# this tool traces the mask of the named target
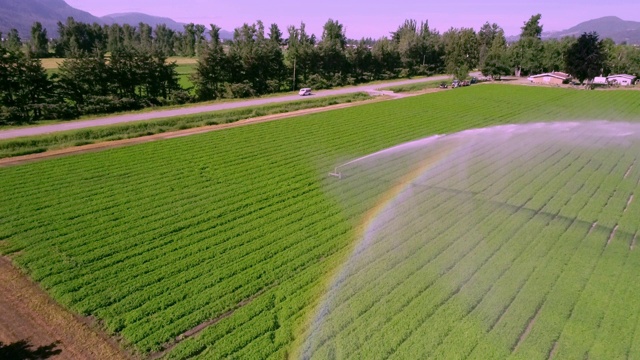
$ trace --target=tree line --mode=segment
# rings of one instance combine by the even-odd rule
[[[138,109],[149,106],[228,98],[248,97],[305,87],[317,89],[411,76],[446,73],[463,80],[474,68],[493,78],[514,74],[520,76],[542,72],[559,71],[577,72],[581,60],[574,58],[590,50],[587,78],[596,71],[605,74],[612,72],[640,75],[640,49],[627,45],[617,45],[609,39],[599,40],[596,34],[585,34],[579,39],[569,37],[558,40],[541,40],[540,14],[531,17],[524,25],[518,41],[508,44],[503,30],[496,24],[485,23],[477,32],[471,28],[451,28],[442,34],[430,28],[427,21],[407,20],[388,36],[377,39],[348,40],[343,23],[331,19],[326,22],[320,38],[308,33],[304,24],[288,27],[283,34],[276,23],[266,28],[261,21],[236,28],[231,41],[222,41],[219,27],[187,24],[180,33],[161,25],[154,27],[142,23],[137,26],[87,24],[70,19],[58,23],[58,38],[51,40],[40,23],[33,23],[29,40],[23,42],[16,30],[11,30],[5,37],[0,33],[0,83],[7,85],[0,88],[0,123],[21,123],[44,119],[69,119],[84,115]],[[176,65],[166,60],[175,55],[197,57],[192,90],[179,87]],[[58,71],[49,75],[38,60],[48,56],[64,57]],[[588,42],[580,41],[588,35]]]

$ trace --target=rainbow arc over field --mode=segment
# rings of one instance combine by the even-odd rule
[[[307,336],[298,352],[300,358],[307,359],[311,357],[311,346],[314,334],[322,326],[323,320],[328,313],[333,294],[338,290],[349,274],[349,264],[353,263],[363,251],[368,247],[380,224],[384,223],[384,215],[398,203],[404,200],[403,195],[408,193],[411,186],[448,158],[459,148],[459,142],[454,139],[435,136],[424,140],[431,140],[449,139],[453,141],[445,141],[429,156],[418,162],[378,199],[375,205],[364,214],[356,232],[356,241],[347,260],[336,270],[336,275],[332,276],[328,289],[316,310],[311,313],[311,317],[307,324],[309,324]],[[361,159],[369,158],[383,152],[384,150],[349,162],[345,164],[352,164]]]

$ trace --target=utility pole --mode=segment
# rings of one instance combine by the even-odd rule
[[[296,58],[294,58],[294,62],[293,77],[293,89],[291,90],[295,91],[296,83]]]

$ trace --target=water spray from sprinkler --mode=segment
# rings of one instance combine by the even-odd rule
[[[339,169],[346,166],[366,159],[375,157],[380,155],[384,153],[387,153],[414,147],[419,149],[424,146],[425,141],[430,142],[434,140],[446,136],[444,135],[434,135],[427,138],[412,141],[398,145],[364,156],[354,159],[342,164],[335,167],[333,172],[329,172],[328,176],[337,178],[342,180],[342,174]]]

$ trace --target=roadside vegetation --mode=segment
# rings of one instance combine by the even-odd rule
[[[8,140],[0,140],[0,158],[10,157],[44,152],[50,150],[108,141],[134,138],[172,131],[181,130],[205,126],[230,123],[240,120],[262,116],[322,107],[333,105],[367,100],[372,98],[364,93],[349,94],[298,101],[227,110],[161,119],[133,122],[116,125],[103,126],[30,137],[24,137]]]
[[[416,92],[428,89],[432,89],[439,88],[443,81],[430,81],[428,82],[423,82],[398,86],[395,86],[382,88],[379,90],[385,90],[392,91],[395,93],[405,93]],[[451,84],[445,81],[443,82],[449,85]]]

